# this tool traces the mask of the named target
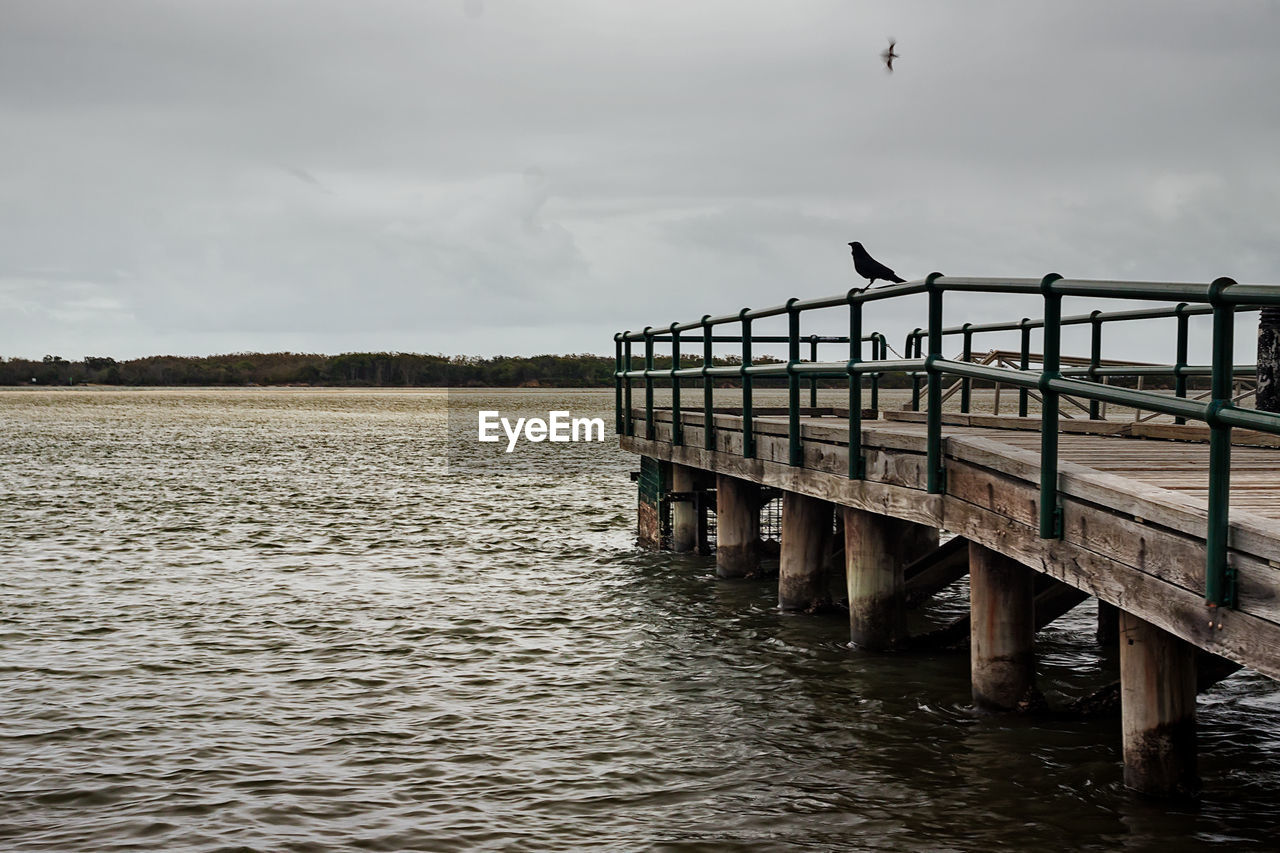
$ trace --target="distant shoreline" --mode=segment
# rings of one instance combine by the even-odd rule
[[[278,353],[236,353],[198,357],[156,356],[118,361],[114,358],[89,356],[73,362],[51,354],[38,361],[27,359],[0,359],[0,386],[38,387],[88,385],[134,387],[358,387],[389,388],[450,387],[612,387],[615,362],[614,357],[585,354],[477,357],[378,352],[348,353],[333,355],[282,352]]]

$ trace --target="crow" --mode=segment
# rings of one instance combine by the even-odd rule
[[[861,276],[868,279],[868,288],[878,279],[901,284],[905,280],[899,277],[890,269],[872,258],[865,250],[860,242],[849,242],[856,272]]]
[[[901,55],[895,53],[896,40],[891,39],[888,50],[882,52],[881,57],[884,61],[886,65],[887,71],[891,73],[893,70],[893,61]]]

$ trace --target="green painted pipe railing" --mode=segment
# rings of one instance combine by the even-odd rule
[[[1211,376],[1211,367],[1188,365],[1188,317],[1200,315],[1211,315],[1214,310],[1211,305],[1191,306],[1184,302],[1177,305],[1151,309],[1104,312],[1095,310],[1089,313],[1064,317],[1058,322],[1060,327],[1088,324],[1091,328],[1089,367],[1083,370],[1069,369],[1062,371],[1064,375],[1087,375],[1091,378],[1104,377],[1134,377],[1143,376],[1173,379],[1175,396],[1182,398],[1187,396],[1187,376]],[[1177,345],[1174,364],[1119,367],[1101,367],[1101,354],[1104,324],[1109,323],[1170,318],[1177,320]],[[1020,331],[1020,369],[1028,370],[1031,358],[1031,330],[1045,328],[1045,320],[1024,318],[1019,321],[976,324],[967,323],[942,329],[942,337],[962,335],[962,360],[971,361],[973,335]],[[919,352],[922,340],[928,333],[918,328],[906,335],[905,350]],[[970,383],[965,378],[961,384],[961,413],[971,412]],[[1018,415],[1027,417],[1029,389],[1019,388],[1018,401]],[[1090,400],[1088,411],[1091,420],[1102,419],[1100,400]],[[1237,376],[1256,375],[1256,365],[1238,365],[1235,372]],[[913,376],[912,410],[919,410],[918,386],[921,379]],[[1177,417],[1174,423],[1185,424],[1185,418]],[[1259,306],[1240,306],[1244,308],[1255,308]]]
[[[1179,423],[1199,420],[1210,427],[1205,600],[1212,606],[1235,606],[1237,578],[1228,558],[1231,428],[1246,428],[1280,436],[1280,415],[1235,406],[1232,400],[1232,379],[1250,370],[1232,363],[1235,312],[1280,305],[1280,285],[1244,285],[1223,277],[1209,284],[1072,280],[1053,273],[1038,279],[956,278],[933,273],[927,279],[809,300],[790,299],[783,305],[669,325],[667,335],[658,336],[652,327],[615,334],[617,430],[621,435],[635,435],[631,388],[636,379],[645,382],[645,436],[654,436],[653,401],[654,379],[670,381],[678,422],[680,382],[696,378],[703,383],[704,446],[714,448],[713,378],[733,377],[743,381],[744,455],[755,456],[752,386],[757,377],[787,380],[789,464],[803,466],[800,379],[810,380],[809,406],[816,406],[816,383],[822,379],[846,379],[849,387],[849,478],[866,476],[861,437],[863,378],[901,372],[912,377],[912,409],[920,409],[920,384],[926,377],[926,487],[929,493],[945,493],[941,400],[943,376],[962,379],[962,405],[967,403],[971,379],[1007,384],[1019,389],[1019,415],[1027,416],[1027,393],[1035,389],[1041,397],[1040,506],[1039,533],[1044,539],[1062,536],[1062,521],[1058,485],[1059,398],[1064,395],[1089,400],[1091,417],[1102,402],[1170,415]],[[1177,322],[1175,364],[1130,367],[1101,365],[1102,329],[1107,322],[1175,318]],[[948,291],[1040,295],[1044,306],[1043,319],[944,327],[943,297]],[[928,325],[908,334],[903,359],[889,360],[883,335],[862,335],[865,305],[923,293],[928,295]],[[974,334],[1018,331],[1022,339],[1018,370],[970,362]],[[806,312],[848,305],[850,334],[843,338],[810,336],[810,360],[801,361],[801,316]],[[1172,302],[1180,304],[1146,309],[1061,316],[1064,297]],[[1082,324],[1092,327],[1088,368],[1061,368],[1061,328]],[[1205,366],[1188,365],[1188,317],[1212,314],[1212,364]],[[1174,396],[1102,383],[1099,379],[1121,375],[1173,376]],[[788,344],[787,362],[755,364],[751,344],[764,341]],[[714,341],[741,343],[742,364],[716,366],[712,358]],[[752,320],[787,315],[787,336],[752,336]],[[700,339],[704,346],[701,367],[681,367],[679,342]],[[846,362],[817,362],[817,343],[849,343]],[[1187,377],[1205,375],[1212,381],[1209,401],[1187,400]],[[671,369],[654,369],[654,342],[671,343],[674,355]],[[1030,369],[1031,330],[1044,329],[1040,371]],[[962,360],[945,359],[942,348],[945,335],[963,336]],[[638,340],[645,344],[644,370],[634,370],[631,345]],[[715,336],[714,328],[732,323],[741,324],[739,336]],[[872,359],[862,359],[862,343],[872,341]],[[681,337],[696,329],[698,337]]]

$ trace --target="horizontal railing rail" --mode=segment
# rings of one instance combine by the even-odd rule
[[[925,279],[814,299],[791,299],[780,305],[616,334],[615,401],[619,434],[635,435],[632,401],[633,382],[643,380],[645,393],[645,437],[655,438],[654,399],[655,379],[671,382],[672,443],[682,445],[681,386],[685,380],[700,380],[703,390],[703,446],[715,450],[714,378],[738,379],[742,386],[742,453],[754,458],[753,383],[757,378],[784,377],[787,383],[789,464],[803,466],[801,381],[810,381],[810,408],[816,408],[818,381],[843,378],[848,386],[849,478],[865,478],[865,459],[861,445],[864,377],[915,373],[926,377],[926,488],[929,493],[945,493],[945,470],[942,454],[942,377],[954,376],[965,382],[961,409],[968,408],[968,383],[979,379],[1020,389],[1019,415],[1026,416],[1025,393],[1036,391],[1041,401],[1039,536],[1058,539],[1063,531],[1058,489],[1060,400],[1064,395],[1090,401],[1090,416],[1103,403],[1168,414],[1181,423],[1194,419],[1209,425],[1209,456],[1205,598],[1210,606],[1235,606],[1237,578],[1228,558],[1231,429],[1239,427],[1280,436],[1280,415],[1236,406],[1231,392],[1238,369],[1233,360],[1235,313],[1280,305],[1280,286],[1241,284],[1222,277],[1208,284],[1072,280],[1051,273],[1040,279],[947,277],[935,272]],[[1150,366],[1175,380],[1174,396],[1096,381],[1128,369],[1101,363],[1101,329],[1107,322],[1177,318],[1175,363]],[[943,325],[944,296],[947,292],[1040,295],[1044,304],[1043,318],[1006,323]],[[908,335],[906,357],[889,361],[884,335],[862,333],[865,305],[917,294],[928,294],[928,322]],[[1022,331],[1022,361],[1017,369],[972,362],[972,335],[999,331]],[[1063,297],[1174,302],[1181,304],[1147,309],[1062,316]],[[1061,328],[1086,323],[1093,325],[1090,362],[1083,370],[1062,366]],[[849,334],[843,337],[801,336],[803,313],[844,306],[848,309]],[[1211,365],[1192,365],[1187,362],[1189,316],[1212,315]],[[754,364],[752,344],[787,343],[787,361]],[[787,316],[787,335],[754,336],[751,329],[755,320]],[[740,343],[740,364],[715,365],[713,343]],[[847,343],[849,357],[843,361],[817,361],[818,343]],[[1209,399],[1186,399],[1188,376],[1210,377]],[[702,366],[682,368],[680,344],[701,342]],[[959,359],[945,359],[941,348],[945,335],[963,335],[964,347]],[[1039,370],[1030,369],[1030,329],[1044,330]],[[655,343],[670,343],[672,368],[655,369]],[[633,370],[632,343],[644,343],[644,370]],[[737,335],[715,335],[715,328],[738,323]],[[872,358],[863,359],[863,343],[872,343]],[[801,347],[810,343],[809,359],[801,360]]]
[[[1089,378],[1124,374],[1103,372],[1100,363],[1104,327],[1107,323],[1176,318],[1177,323],[1175,363],[1167,366],[1165,372],[1152,371],[1148,376],[1166,376],[1174,380],[1175,396],[1185,397],[1187,392],[1187,377],[1198,374],[1188,372],[1187,358],[1190,316],[1212,315],[1213,305],[1191,305],[1184,301],[1177,305],[1156,308],[1105,312],[1098,310],[1085,314],[1072,315],[1060,318],[1058,327],[1091,325]],[[1032,330],[1045,328],[1045,320],[1025,317],[1018,321],[975,324],[970,323],[942,328],[942,337],[962,336],[962,360],[971,360],[974,335],[1019,331],[1021,336],[1022,368],[1026,370]],[[924,330],[918,328],[908,333],[904,346],[904,353],[920,356],[925,334]],[[970,380],[966,378],[961,380],[961,410],[968,413],[970,401]],[[1019,389],[1019,416],[1027,417],[1029,389]],[[1091,400],[1088,409],[1090,419],[1102,419],[1102,400]],[[920,377],[913,377],[912,409],[919,411],[920,406],[919,389]],[[1184,423],[1183,419],[1177,418],[1176,423]],[[1145,285],[1154,283],[1131,283]],[[1255,309],[1260,306],[1246,306]]]
[[[1145,379],[1170,379],[1176,376],[1195,377],[1211,376],[1212,367],[1208,365],[1181,365],[1144,363],[1094,358],[1090,359],[1062,355],[1060,373],[1067,377],[1084,377],[1107,384],[1113,379],[1133,379],[1138,390],[1143,390]],[[976,363],[1023,370],[1023,364],[1042,362],[1042,355],[1023,351],[992,350],[984,353],[972,353],[970,360]],[[1257,364],[1237,365],[1233,367],[1233,403],[1257,396]],[[1097,411],[1073,397],[1063,396],[1064,400],[1095,419],[1107,420],[1106,402],[1101,402]],[[990,402],[992,415],[1003,415],[1001,404],[1002,384],[995,380]],[[941,399],[944,403],[963,390],[968,377],[955,380],[945,389]],[[913,381],[912,399],[904,408],[919,411],[919,384],[916,380],[922,373],[911,373]],[[1143,410],[1134,408],[1131,420],[1140,423],[1161,415],[1157,412],[1143,414]],[[961,414],[975,413],[968,400],[962,397]],[[1032,389],[1020,388],[1018,393],[1032,396],[1039,403],[1039,398]],[[1175,396],[1186,397],[1189,391],[1185,386],[1175,390]],[[1020,417],[1026,417],[1025,405],[1020,398]],[[1210,395],[1206,389],[1194,397],[1199,400]],[[1063,411],[1062,416],[1072,420],[1075,416]]]

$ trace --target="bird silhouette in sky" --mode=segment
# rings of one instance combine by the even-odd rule
[[[895,283],[901,283],[905,280],[896,275],[893,270],[873,259],[866,251],[860,242],[849,242],[856,272],[861,276],[869,280],[867,285],[863,290],[869,289],[877,279]]]
[[[886,51],[882,52],[881,57],[884,61],[888,72],[892,73],[893,69],[893,61],[901,55],[895,53],[896,40],[890,39],[889,47]]]

